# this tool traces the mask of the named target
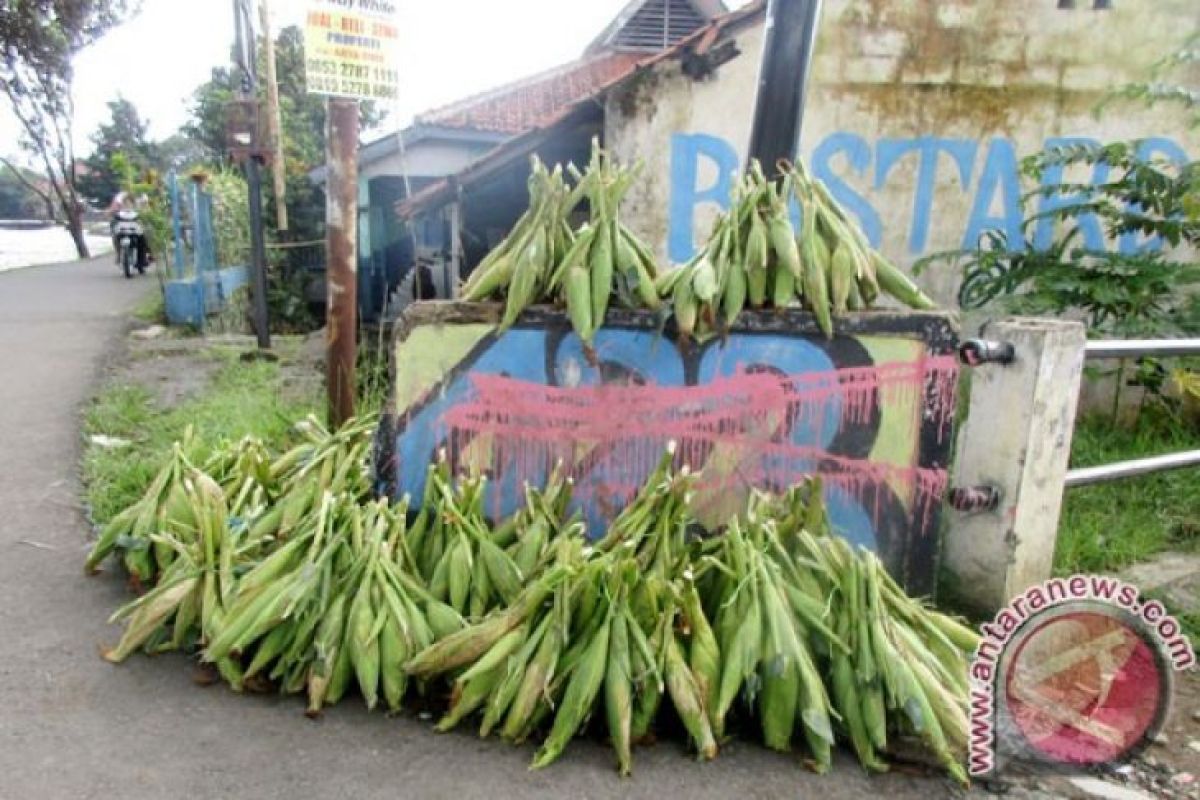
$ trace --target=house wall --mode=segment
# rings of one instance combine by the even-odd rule
[[[403,160],[398,150],[374,162],[364,165],[360,169],[360,177],[370,179],[385,176],[402,176],[406,167],[410,176],[439,177],[459,172],[479,157],[494,147],[494,143],[440,141],[436,140],[422,140],[408,147]]]
[[[1200,8],[1193,0],[1117,1],[1112,10],[1093,10],[1090,0],[1079,0],[1074,10],[1058,9],[1056,0],[1009,0],[1000,4],[965,0],[825,0],[815,55],[800,150],[807,162],[860,221],[872,242],[898,263],[910,264],[924,255],[974,244],[981,229],[999,227],[1019,237],[1021,193],[1037,187],[1018,178],[1017,161],[1047,146],[1079,138],[1101,141],[1146,137],[1145,154],[1180,160],[1200,156],[1200,141],[1177,106],[1114,103],[1097,118],[1095,106],[1112,88],[1148,77],[1152,63],[1178,48],[1200,22]],[[716,211],[727,203],[731,176],[742,168],[748,143],[762,42],[761,20],[733,33],[741,55],[698,83],[682,75],[678,61],[666,61],[608,96],[605,139],[621,160],[645,162],[645,178],[632,188],[625,209],[626,221],[673,263],[686,260],[709,230]],[[958,272],[942,266],[923,275],[921,281],[943,304],[954,302]],[[1135,234],[1106,244],[1095,221],[1084,221],[1089,245],[1133,249],[1149,245]],[[1078,181],[1104,180],[1104,166],[1066,177]]]
[[[493,142],[422,139],[409,146],[403,158],[398,150],[379,159],[360,166],[359,287],[361,312],[364,319],[375,320],[392,291],[399,285],[412,263],[412,243],[407,236],[406,228],[395,215],[395,203],[405,196],[404,174],[407,170],[411,191],[416,192],[431,180],[458,172],[495,146]],[[417,247],[441,247],[441,226],[435,222],[417,227]]]

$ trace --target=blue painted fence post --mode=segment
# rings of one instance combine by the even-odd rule
[[[181,280],[184,276],[184,248],[180,208],[180,199],[177,174],[172,170],[168,177],[169,194],[171,209],[173,244],[173,265],[175,277]]]
[[[198,184],[193,184],[194,219],[194,251],[196,304],[198,327],[203,328],[208,310],[208,288],[210,280],[215,280],[216,263],[215,244],[212,223],[212,197]]]
[[[212,197],[200,187],[195,186],[195,254],[196,270],[198,277],[205,271],[214,271],[216,266],[215,244],[212,223]]]

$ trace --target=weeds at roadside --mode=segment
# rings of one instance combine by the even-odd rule
[[[1080,572],[1111,572],[1169,550],[1200,551],[1200,483],[1193,470],[1184,469],[1105,484],[1066,490],[1055,558],[1055,570],[1059,575]],[[1072,467],[1082,467],[1200,448],[1200,434],[1176,423],[1170,416],[1147,408],[1131,428],[1113,426],[1109,417],[1102,415],[1085,418],[1077,424],[1072,447]]]
[[[134,384],[114,384],[105,388],[85,412],[84,436],[103,435],[128,441],[128,445],[115,447],[87,446],[82,465],[87,501],[94,524],[102,523],[138,498],[169,455],[173,444],[191,424],[211,442],[251,435],[262,437],[269,445],[282,449],[291,443],[293,424],[309,413],[320,413],[320,397],[300,397],[283,390],[284,382],[279,365],[271,362],[242,363],[233,351],[214,348],[207,352],[222,363],[202,392],[172,408],[160,408],[147,388]]]
[[[1181,607],[1178,602],[1172,600],[1162,592],[1152,590],[1143,594],[1146,599],[1155,599],[1161,602],[1169,614],[1174,617],[1181,627],[1181,632],[1188,637],[1194,647],[1200,646],[1200,611]]]
[[[385,326],[378,326],[373,330],[365,327],[360,330],[356,367],[357,385],[356,411],[360,414],[380,411],[386,403],[390,381],[388,345]]]
[[[147,294],[134,308],[131,313],[132,317],[137,320],[149,324],[165,324],[166,320],[163,295],[160,286],[160,291]]]

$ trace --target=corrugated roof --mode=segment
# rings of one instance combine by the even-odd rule
[[[615,77],[626,74],[645,55],[625,52],[611,52],[571,62],[548,71],[523,79],[421,114],[416,119],[417,124],[512,134],[517,134],[541,125],[564,108],[581,99],[592,96]]]
[[[401,218],[409,218],[429,207],[447,202],[455,197],[456,188],[493,173],[495,169],[517,158],[528,156],[546,136],[548,131],[564,121],[572,118],[581,106],[628,79],[640,70],[690,49],[700,54],[706,52],[717,40],[723,31],[759,15],[765,10],[766,0],[755,0],[742,8],[716,18],[672,47],[652,55],[625,53],[615,53],[605,57],[623,56],[628,59],[623,69],[613,71],[607,80],[598,82],[588,93],[580,95],[547,114],[512,138],[486,153],[462,171],[433,183],[397,204],[396,211]],[[470,98],[438,112],[442,113],[470,102]],[[444,120],[436,124],[449,125]]]

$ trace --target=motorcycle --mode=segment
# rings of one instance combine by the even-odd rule
[[[131,278],[134,268],[140,274],[144,274],[146,269],[146,243],[144,230],[137,211],[125,209],[118,211],[112,227],[112,231],[117,254],[117,262],[121,267],[126,278]]]

